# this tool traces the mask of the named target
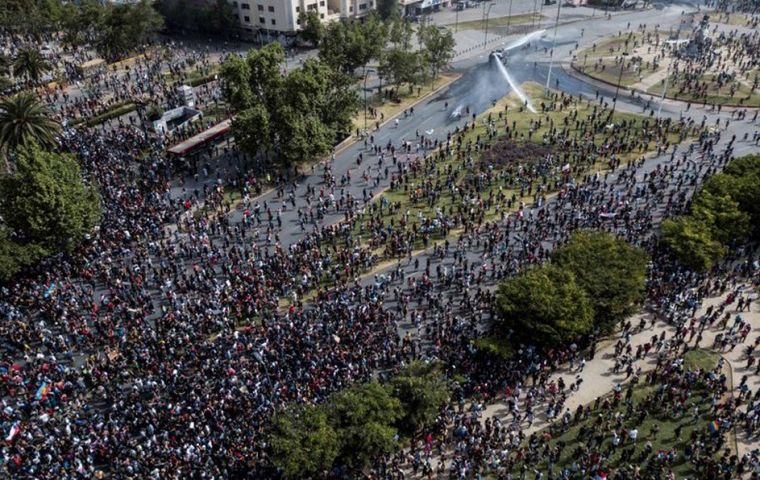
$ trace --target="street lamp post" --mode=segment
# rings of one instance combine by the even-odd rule
[[[267,380],[270,384],[274,391],[274,383],[267,366],[266,361],[263,357],[262,353],[259,351],[255,351],[253,354],[254,359],[264,368],[265,374],[267,376]],[[276,419],[277,413],[277,408],[273,400],[272,411],[272,415],[273,419]]]
[[[623,52],[621,55],[621,64],[617,83],[615,93],[615,95],[613,99],[613,102],[615,102],[617,98],[619,91],[619,89],[621,84],[622,76],[625,66],[625,58],[628,54],[627,52]]]
[[[487,13],[486,11],[485,18],[485,27],[484,44],[484,48],[487,48],[488,23],[490,13],[490,9],[496,4],[492,1],[488,6]]]
[[[622,78],[623,71],[625,67],[625,57],[629,54],[626,52],[621,53],[621,65],[615,92],[615,96],[613,98],[613,107],[611,113],[615,111],[616,107],[617,99]]]
[[[669,79],[671,72],[672,63],[673,61],[671,57],[667,70],[664,84],[663,89],[661,96],[660,103],[657,114],[658,118],[660,116],[663,106],[668,86]]]
[[[364,79],[364,86],[363,90],[364,96],[364,127],[365,133],[367,130],[367,116],[368,110],[367,95],[367,80],[369,72],[374,72],[374,69],[367,68],[365,72]]]
[[[507,19],[506,33],[509,34],[510,32],[510,28],[511,16],[513,0],[510,0],[509,5],[509,7]]]
[[[556,43],[558,23],[560,15],[561,5],[561,0],[557,0],[557,5],[558,5],[556,18],[555,21],[554,33],[553,38],[552,49],[550,53],[550,61],[545,90],[548,92],[550,86],[550,82],[553,65],[553,51],[556,47]]]

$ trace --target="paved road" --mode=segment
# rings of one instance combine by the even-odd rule
[[[456,108],[469,107],[471,112],[479,113],[491,106],[491,102],[508,93],[510,88],[496,68],[488,62],[488,55],[485,51],[455,63],[451,69],[462,73],[462,77],[449,87],[415,107],[414,116],[400,117],[398,128],[391,122],[373,133],[376,145],[384,146],[389,143],[400,147],[402,140],[415,141],[415,131],[429,138],[444,141],[457,125],[450,115]],[[577,43],[581,49],[604,37],[626,28],[629,21],[634,25],[651,21],[651,10],[627,14],[601,21],[597,19],[560,26],[557,32],[555,59],[552,68],[552,87],[594,99],[597,91],[608,100],[615,95],[613,89],[607,86],[597,86],[568,75],[562,68],[570,59]],[[369,154],[362,142],[357,142],[337,155],[331,166],[332,173],[337,180],[347,173],[351,175],[352,182],[344,188],[338,188],[334,194],[337,199],[343,194],[362,200],[365,192],[369,198],[388,186],[390,180],[382,179],[377,187],[369,186],[358,179],[368,164],[376,165],[377,159]],[[551,50],[553,43],[553,32],[545,32],[540,39],[520,48],[510,51],[507,68],[518,83],[532,80],[544,84],[549,73],[550,59],[544,49]],[[273,212],[284,205],[286,209],[281,214],[283,226],[279,236],[284,247],[303,239],[296,210],[290,208],[287,195],[278,200],[274,191],[259,197],[260,203],[266,202]],[[309,175],[302,179],[293,191],[299,206],[303,206],[307,190],[324,188],[321,168],[317,168],[314,175]],[[662,25],[680,20],[682,8],[672,7],[658,13],[657,19]],[[663,109],[662,115],[679,119],[683,106],[679,103],[668,102]],[[642,104],[623,98],[622,93],[618,109],[633,112],[642,112]],[[329,225],[344,218],[342,213],[326,215],[320,225]],[[521,35],[504,39],[502,47],[519,42]],[[231,214],[233,222],[242,219],[242,211]],[[355,162],[361,153],[366,158],[360,167]],[[713,122],[714,115],[707,112],[708,121]],[[206,183],[213,184],[215,180],[212,174]],[[389,164],[387,157],[384,166]]]

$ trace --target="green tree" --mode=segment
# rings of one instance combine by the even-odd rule
[[[553,265],[544,265],[528,269],[517,276],[502,283],[498,288],[497,305],[499,317],[498,324],[504,329],[511,330],[512,338],[521,341],[546,347],[558,345],[572,340],[579,336],[589,333],[593,327],[593,308],[586,292],[578,285],[572,272]]]
[[[404,414],[397,423],[399,431],[409,436],[416,434],[421,429],[432,424],[439,412],[441,405],[447,402],[450,396],[450,389],[441,372],[436,364],[427,364],[420,362],[412,362],[390,381],[390,387],[394,396],[400,400]]]
[[[738,203],[741,210],[749,215],[750,219],[750,228],[752,236],[756,240],[760,240],[760,155],[748,155],[733,160],[724,168],[724,173],[730,177],[726,183],[731,184],[726,189],[727,193]]]
[[[45,249],[38,245],[34,244],[20,244],[11,238],[11,234],[6,227],[0,227],[0,281],[7,281],[24,268],[33,264],[46,254]]]
[[[283,90],[285,80],[282,69],[285,59],[285,54],[282,46],[276,42],[267,45],[263,48],[258,50],[253,49],[249,50],[246,60],[250,71],[249,83],[251,91],[254,96],[254,100],[264,104],[270,112],[276,112],[283,101]]]
[[[101,3],[96,0],[82,0],[76,5],[72,3],[66,4],[70,9],[62,22],[61,29],[63,33],[62,43],[69,45],[76,46],[82,45],[88,42],[95,42],[105,23],[106,9]]]
[[[326,29],[319,16],[319,13],[315,10],[309,10],[307,11],[301,11],[298,16],[299,24],[301,27],[300,35],[303,40],[312,44],[315,48],[318,47],[325,35]]]
[[[350,76],[334,71],[323,63],[314,59],[307,59],[304,63],[302,68],[292,71],[285,80],[284,85],[285,96],[288,105],[296,111],[306,115],[314,115],[329,128],[333,131],[333,136],[338,132],[346,132],[350,127],[352,118],[358,107],[359,103],[358,95],[353,87],[353,82]]]
[[[257,104],[239,113],[233,120],[232,127],[236,141],[245,152],[254,157],[260,153],[267,154],[271,147],[271,135],[270,116],[263,104]]]
[[[19,146],[33,141],[47,148],[51,148],[56,145],[56,136],[60,130],[60,125],[50,117],[50,111],[32,93],[24,92],[0,101],[0,148],[5,154],[7,159],[8,155]]]
[[[69,250],[94,228],[100,218],[100,199],[96,189],[84,183],[77,162],[72,156],[46,151],[32,141],[16,150],[14,174],[5,174],[0,183],[0,213],[7,227],[20,244],[37,244],[50,251]]]
[[[163,18],[147,0],[142,0],[137,4],[121,4],[109,6],[106,11],[104,21],[96,40],[96,48],[101,55],[110,59],[116,59],[139,47],[143,46],[151,37],[163,27]]]
[[[330,152],[335,138],[334,130],[322,122],[317,115],[305,115],[297,110],[290,106],[283,106],[278,115],[277,126],[277,133],[279,149],[279,159],[282,166],[295,165],[311,159],[322,157]]]
[[[229,57],[222,66],[223,90],[226,98],[241,114],[233,125],[244,149],[249,155],[255,156],[263,150],[277,152],[276,158],[284,166],[323,156],[329,153],[339,133],[347,132],[358,106],[358,97],[350,77],[333,69],[321,61],[314,59],[307,59],[301,68],[295,69],[286,77],[280,69],[285,56],[279,44],[272,44],[260,50],[250,52],[244,61],[236,56]]]
[[[243,110],[250,107],[253,103],[253,93],[251,90],[250,80],[251,76],[250,68],[246,60],[234,54],[227,57],[221,65],[220,76],[223,80],[222,85],[222,92],[227,102],[238,110]]]
[[[411,49],[411,41],[414,30],[411,21],[407,18],[395,17],[389,22],[388,39],[394,47],[406,49]]]
[[[7,77],[10,75],[12,63],[8,56],[0,53],[0,92],[1,92],[12,84],[11,80]]]
[[[388,20],[388,19],[400,16],[400,6],[398,0],[377,0],[377,11],[379,15],[382,20]]]
[[[25,35],[32,35],[36,41],[42,40],[43,33],[57,32],[67,5],[59,0],[3,0],[0,4],[0,27],[9,32]]]
[[[52,65],[44,58],[38,49],[34,48],[25,48],[18,52],[13,64],[13,73],[15,77],[28,79],[31,83],[38,83],[44,74],[52,69]]]
[[[167,26],[173,29],[198,31],[203,33],[217,36],[228,37],[237,30],[237,19],[232,5],[225,0],[206,0],[202,2],[191,2],[187,0],[159,0],[154,3],[156,9],[162,16]]]
[[[635,311],[636,303],[642,300],[645,286],[648,256],[644,250],[634,247],[624,240],[608,233],[584,230],[574,232],[567,243],[552,253],[552,263],[564,270],[572,272],[578,285],[586,291],[594,312],[597,323],[603,331],[608,332],[613,328],[615,323]]]
[[[397,431],[394,425],[403,415],[400,401],[389,393],[388,389],[375,381],[352,387],[332,396],[328,406],[330,421],[336,430],[340,439],[341,451],[339,458],[352,468],[359,469],[366,467],[376,457],[394,452],[399,446],[396,440]]]
[[[371,60],[379,57],[387,40],[387,30],[385,26],[376,15],[370,15],[363,23],[357,22],[349,23],[340,21],[329,24],[320,45],[319,58],[325,63],[335,70],[352,76],[358,67],[366,67]]]
[[[713,238],[722,243],[727,244],[735,240],[742,240],[746,238],[749,231],[749,222],[750,218],[748,214],[740,210],[739,203],[728,194],[715,193],[707,188],[702,188],[693,198],[689,214],[696,220],[709,226]]]
[[[273,463],[281,470],[285,478],[303,478],[317,475],[330,468],[340,452],[340,441],[336,432],[330,424],[324,407],[318,406],[294,407],[273,419],[274,426],[270,439]]]
[[[423,47],[423,54],[430,69],[433,80],[435,80],[440,72],[448,66],[454,57],[454,49],[456,45],[452,32],[447,29],[442,29],[432,24],[427,26],[421,26],[418,31],[420,43]]]
[[[422,59],[420,53],[401,47],[393,47],[383,55],[379,68],[379,75],[398,89],[404,83],[414,85],[421,81],[421,73]]]
[[[718,241],[713,238],[710,226],[701,221],[690,216],[683,216],[673,219],[669,219],[662,222],[662,239],[680,263],[694,270],[701,271],[711,268],[725,253],[725,247]]]
[[[0,76],[6,76],[10,74],[11,70],[12,63],[10,59],[7,55],[0,53]]]
[[[387,25],[383,22],[377,14],[372,13],[360,24],[364,40],[364,47],[361,58],[362,64],[366,69],[367,64],[374,59],[380,59],[382,55],[383,50],[386,46],[389,34]]]

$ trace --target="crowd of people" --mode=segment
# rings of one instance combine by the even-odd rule
[[[124,127],[113,133],[68,129],[61,140],[64,148],[76,154],[87,177],[101,186],[105,210],[102,226],[75,254],[52,259],[37,277],[27,277],[3,289],[4,339],[3,423],[9,439],[3,449],[5,470],[14,478],[51,478],[64,475],[97,476],[99,471],[141,478],[221,477],[269,474],[265,429],[272,411],[287,404],[320,401],[329,393],[415,359],[442,361],[469,379],[459,392],[460,398],[492,398],[509,386],[526,385],[529,375],[541,382],[562,357],[550,361],[528,347],[512,368],[484,368],[479,357],[464,347],[493,312],[493,297],[485,287],[531,263],[540,262],[554,245],[565,240],[572,229],[583,227],[609,229],[637,244],[648,245],[657,219],[680,210],[694,186],[730,159],[730,148],[721,154],[712,150],[721,135],[702,133],[697,145],[677,156],[673,146],[672,162],[640,176],[645,159],[614,167],[611,175],[593,175],[565,188],[554,201],[524,207],[524,213],[478,225],[471,216],[472,228],[455,242],[438,245],[427,257],[424,271],[401,262],[372,281],[358,281],[358,274],[377,262],[371,253],[341,239],[341,225],[316,227],[288,247],[273,238],[290,226],[277,223],[277,207],[252,201],[239,223],[212,213],[194,216],[187,199],[169,194],[173,170],[158,146],[136,128]],[[309,201],[349,213],[354,206],[315,192],[300,200],[282,189],[279,208],[305,208]],[[456,476],[469,476],[484,467],[462,446],[451,464]],[[302,293],[318,288],[317,302],[302,308],[299,302],[282,311],[277,301],[299,287]],[[447,413],[456,427],[472,424],[472,412]],[[342,280],[337,288],[319,289],[325,271]],[[458,430],[466,445],[488,430]],[[557,396],[553,410],[559,416],[562,403]],[[445,442],[446,436],[436,435],[435,442]]]
[[[0,473],[10,478],[269,478],[278,475],[268,456],[268,429],[272,414],[288,405],[318,402],[351,384],[389,373],[414,359],[441,362],[449,377],[463,379],[433,425],[407,449],[375,462],[369,472],[375,478],[437,477],[568,478],[608,475],[612,478],[666,478],[672,465],[686,462],[706,478],[732,478],[759,467],[758,451],[740,458],[725,452],[725,432],[732,424],[754,439],[760,424],[760,397],[743,381],[731,397],[724,368],[685,368],[685,356],[706,329],[720,329],[724,349],[754,343],[757,333],[732,317],[732,304],[751,305],[745,291],[735,291],[732,300],[700,317],[694,316],[701,300],[758,280],[757,253],[749,250],[708,277],[680,269],[656,246],[657,226],[662,218],[683,212],[695,187],[730,161],[735,140],[707,130],[704,121],[652,119],[619,122],[608,129],[609,106],[556,93],[525,132],[517,130],[508,113],[464,120],[446,139],[419,139],[419,149],[404,141],[381,146],[368,142],[358,164],[375,160],[378,165],[358,178],[332,160],[320,165],[322,185],[298,196],[294,183],[280,178],[275,194],[260,200],[264,179],[253,173],[233,145],[220,161],[210,161],[182,179],[158,141],[134,125],[63,130],[60,148],[77,156],[86,180],[99,185],[104,211],[101,226],[72,253],[58,255],[0,289],[0,424],[4,437]],[[569,413],[565,407],[568,396],[582,387],[579,380],[568,386],[552,380],[553,372],[593,360],[596,338],[585,346],[543,353],[523,344],[510,361],[471,347],[495,312],[494,284],[529,265],[539,263],[579,227],[610,231],[654,253],[647,294],[648,307],[676,331],[645,346],[632,344],[628,332],[641,327],[625,326],[620,341],[621,369],[655,390],[643,399],[632,401],[634,381],[596,404]],[[692,415],[679,399],[702,395],[712,397],[719,421],[716,433],[699,428],[670,452],[653,451],[637,428],[664,403],[674,405],[667,415]],[[525,164],[488,165],[475,160],[502,137],[520,143],[541,129],[546,150]],[[93,84],[93,99],[125,78],[137,94],[172,95],[155,76],[160,68],[147,59],[124,77],[105,76]],[[432,208],[450,197],[452,206],[438,210],[435,219],[408,215],[398,203],[372,199],[381,185]],[[592,420],[597,427],[576,450],[563,449],[552,437]],[[50,102],[63,102],[66,115],[94,114],[99,107],[87,100],[67,102],[52,94]],[[484,417],[487,406],[497,400],[507,403],[512,418]],[[363,198],[355,198],[341,187],[354,183],[365,186]],[[657,367],[645,374],[640,368],[648,354],[657,358]],[[231,208],[228,191],[240,191],[239,208]],[[488,134],[474,139],[467,135],[483,123]],[[588,173],[588,168],[602,160],[606,173]],[[373,275],[361,275],[388,259],[394,260]],[[296,210],[298,222],[283,222],[284,212]],[[549,435],[527,431],[550,422]],[[284,239],[290,229],[301,229],[297,241]],[[587,104],[590,114],[580,118],[576,108]],[[697,139],[688,147],[676,145],[688,137]],[[448,233],[461,226],[462,233],[452,240]],[[656,144],[657,159],[644,156]],[[475,172],[459,183],[461,172]],[[414,249],[433,247],[415,257]],[[496,193],[502,186],[515,194]]]

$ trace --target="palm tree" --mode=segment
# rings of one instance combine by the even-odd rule
[[[0,101],[0,151],[4,152],[7,161],[8,155],[18,146],[33,141],[46,148],[52,148],[57,144],[56,137],[61,128],[60,124],[51,117],[48,108],[39,101],[33,93],[23,92]]]
[[[25,48],[18,53],[13,65],[13,72],[15,77],[22,77],[26,76],[32,83],[37,83],[45,72],[52,70],[51,64],[46,60],[38,50],[30,48]]]
[[[9,57],[4,54],[0,53],[0,76],[7,76],[10,72],[11,63]]]
[[[8,56],[0,53],[0,91],[4,90],[11,85],[11,81],[8,77],[10,73],[11,62]]]

